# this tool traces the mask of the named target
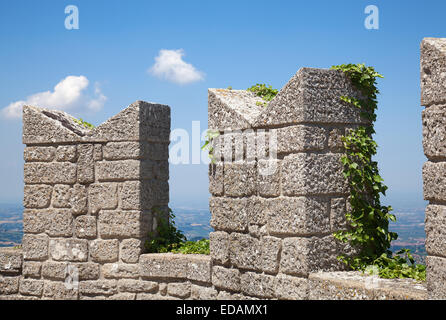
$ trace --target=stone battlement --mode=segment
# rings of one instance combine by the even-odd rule
[[[219,135],[211,141],[213,162],[209,166],[211,226],[216,230],[210,233],[210,255],[144,254],[144,242],[162,217],[155,214],[154,208],[167,212],[169,200],[169,177],[168,150],[170,130],[170,110],[169,106],[137,101],[95,129],[87,129],[67,113],[26,106],[23,111],[24,175],[24,235],[21,249],[0,248],[0,299],[412,299],[445,298],[445,263],[443,227],[444,187],[443,106],[446,101],[446,83],[443,75],[446,68],[446,51],[443,39],[427,39],[421,44],[422,102],[427,107],[423,114],[423,144],[428,161],[423,168],[425,198],[431,202],[426,211],[426,245],[428,253],[427,285],[410,280],[387,280],[348,271],[336,258],[339,254],[356,254],[352,248],[335,240],[332,233],[347,228],[345,214],[348,209],[348,186],[340,159],[343,153],[342,136],[359,125],[368,125],[360,116],[358,109],[340,100],[340,96],[361,97],[348,78],[341,71],[304,68],[299,70],[269,104],[250,92],[243,90],[209,89],[209,128]]]

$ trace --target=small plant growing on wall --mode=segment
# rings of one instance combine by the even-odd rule
[[[376,120],[377,98],[378,90],[376,86],[376,79],[383,77],[371,67],[367,67],[363,64],[349,64],[331,67],[345,73],[362,95],[362,100],[353,97],[341,96],[341,100],[360,109],[362,117],[369,121],[370,125],[362,126],[350,131],[346,136],[342,137],[345,153],[341,160],[344,167],[344,177],[348,180],[350,189],[350,211],[345,214],[350,227],[348,230],[339,231],[334,234],[335,238],[343,242],[347,242],[360,250],[357,256],[342,256],[338,258],[352,269],[375,273],[384,278],[403,278],[407,277],[425,281],[426,274],[424,265],[416,265],[409,249],[399,250],[394,256],[390,250],[391,241],[398,239],[398,234],[389,231],[389,221],[396,221],[395,215],[391,214],[392,206],[383,206],[380,201],[380,195],[384,195],[387,189],[379,172],[377,162],[372,159],[376,154],[377,145],[371,136],[375,133],[373,124]]]

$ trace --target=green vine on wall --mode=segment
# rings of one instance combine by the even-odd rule
[[[409,249],[400,250],[395,256],[390,250],[391,241],[399,238],[397,234],[389,231],[389,221],[396,221],[395,215],[391,214],[392,207],[381,205],[380,196],[385,194],[387,189],[379,172],[377,162],[372,160],[377,151],[377,145],[371,136],[375,133],[373,125],[376,120],[377,98],[379,91],[376,86],[376,79],[384,77],[376,72],[373,67],[367,67],[363,64],[345,64],[331,67],[333,69],[343,71],[351,80],[353,85],[358,89],[362,96],[360,99],[341,95],[340,99],[360,109],[362,117],[370,122],[370,125],[363,126],[350,130],[348,134],[342,138],[346,154],[341,157],[341,161],[344,166],[344,177],[349,180],[350,196],[349,200],[351,209],[346,214],[346,218],[349,225],[348,229],[334,233],[335,238],[343,242],[347,242],[360,251],[354,256],[348,256],[342,255],[338,258],[352,269],[366,271],[370,273],[375,273],[384,278],[404,278],[408,277],[420,280],[425,280],[425,265],[416,265]]]
[[[265,102],[257,102],[256,105],[262,106],[266,107],[271,100],[278,94],[278,90],[277,89],[273,89],[271,85],[261,84],[256,84],[247,89],[247,91],[253,92],[253,93],[262,98]]]

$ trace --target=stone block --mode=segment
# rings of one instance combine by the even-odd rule
[[[307,277],[310,272],[325,271],[336,271],[340,269],[340,262],[337,261],[337,257],[340,253],[338,250],[334,237],[330,236],[321,237],[299,238],[287,238],[283,240],[280,264],[280,271],[286,274]]]
[[[88,209],[87,206],[87,192],[86,187],[82,185],[76,184],[72,189],[70,202],[73,214],[81,214],[86,213]]]
[[[446,116],[446,105],[434,105],[422,111],[423,139],[423,145],[424,153],[428,159],[434,160],[436,159],[440,160],[446,158],[446,129],[444,125],[444,120]]]
[[[164,160],[160,160],[162,161],[153,161],[153,169],[154,179],[165,181],[169,180],[169,162]]]
[[[327,144],[327,133],[325,129],[318,126],[300,125],[296,125],[277,129],[277,153],[294,153],[312,151],[319,151],[324,150]]]
[[[163,160],[167,161],[169,158],[169,151],[168,146],[170,146],[166,143],[149,143],[145,145],[144,146],[144,152],[146,157],[151,160]]]
[[[128,279],[122,279],[118,281],[118,285],[119,291],[123,292],[140,293],[156,293],[158,290],[159,286],[157,282],[149,281],[138,280]]]
[[[138,238],[147,236],[148,228],[144,226],[144,215],[148,214],[140,211],[106,211],[104,210],[99,213],[98,224],[98,232],[102,239],[119,238]]]
[[[225,163],[224,166],[224,177],[225,195],[236,197],[254,195],[257,191],[257,170],[255,162],[249,162],[239,161],[241,162]]]
[[[423,183],[424,199],[434,201],[446,201],[446,162],[440,162],[436,163],[432,162],[425,162],[423,166],[422,172],[423,176]]]
[[[70,208],[71,206],[71,186],[67,185],[55,185],[52,200],[52,204],[54,208]]]
[[[348,224],[347,223],[346,215],[347,211],[347,202],[345,198],[332,198],[330,201],[330,230],[333,232],[346,229]]]
[[[216,196],[220,196],[223,195],[224,191],[224,165],[221,163],[218,163],[214,164],[209,164],[209,191],[212,195]]]
[[[309,294],[310,288],[308,279],[304,278],[295,277],[279,274],[275,280],[275,295],[278,299],[289,300],[305,300],[309,298]]]
[[[23,229],[24,233],[45,233],[47,229],[48,223],[48,219],[50,215],[47,210],[35,210],[25,209],[23,213]]]
[[[441,257],[427,256],[426,259],[426,280],[427,286],[428,296],[430,300],[442,300],[446,299],[446,286],[444,285],[446,282],[446,259]]]
[[[230,269],[219,266],[213,266],[212,271],[212,283],[215,287],[229,290],[237,292],[241,291],[240,290],[240,271],[237,269]]]
[[[142,162],[138,160],[121,160],[117,161],[104,161],[96,163],[96,167],[98,179],[100,182],[113,181],[120,181],[145,179],[149,179],[153,177],[152,171],[146,170],[141,170]]]
[[[444,103],[446,102],[446,39],[442,38],[424,38],[421,43],[421,105],[428,106],[435,104]]]
[[[137,239],[125,239],[121,241],[120,246],[120,258],[123,262],[130,263],[137,263],[142,250],[143,244],[141,240]]]
[[[42,280],[26,279],[20,279],[19,290],[20,294],[25,295],[37,296],[41,296],[43,291],[44,283]]]
[[[0,273],[9,273],[14,274],[19,273],[22,268],[23,255],[22,250],[20,250],[12,248],[0,248]]]
[[[42,263],[40,262],[29,261],[25,261],[23,264],[23,267],[22,272],[23,276],[31,278],[39,278],[41,277],[41,273]]]
[[[123,209],[128,210],[149,210],[153,207],[154,203],[154,193],[152,190],[151,186],[148,182],[132,181],[124,182],[120,193],[121,197],[121,205]]]
[[[43,297],[54,300],[78,300],[78,288],[73,285],[71,286],[63,282],[45,281],[43,293]]]
[[[341,154],[294,154],[285,157],[282,163],[282,186],[283,194],[291,196],[329,194],[348,194],[348,184],[343,175],[343,166],[340,160]]]
[[[191,285],[188,281],[183,283],[168,283],[167,288],[167,293],[171,296],[180,298],[185,299],[189,297],[191,293]]]
[[[94,145],[93,154],[93,160],[96,161],[102,161],[103,159],[103,148],[101,144],[96,144]]]
[[[256,297],[265,298],[271,298],[275,297],[275,277],[270,275],[259,274],[252,272],[247,272],[241,275],[241,292],[247,295]]]
[[[269,236],[265,236],[261,238],[260,245],[260,257],[257,262],[257,268],[265,272],[274,273],[278,272],[280,255],[281,245],[281,239]]]
[[[442,257],[446,257],[446,229],[445,231],[446,223],[446,206],[440,205],[427,205],[425,213],[425,228],[426,238],[425,240],[426,250],[429,255],[433,255]]]
[[[118,261],[119,251],[119,241],[115,239],[113,240],[98,240],[100,239],[90,242],[90,255],[92,260],[96,262],[114,262]]]
[[[100,268],[98,263],[88,262],[84,263],[70,263],[71,268],[78,271],[79,280],[95,280],[99,279],[100,275]]]
[[[129,142],[110,142],[105,145],[103,149],[103,158],[106,160],[116,160],[135,159],[139,159],[143,158],[144,154],[143,155],[144,148],[141,142],[135,141],[131,141]]]
[[[54,160],[56,152],[54,147],[25,147],[24,152],[24,160],[27,162],[50,162]]]
[[[260,243],[258,239],[252,237],[246,234],[234,233],[230,233],[230,246],[229,250],[230,258],[231,263],[241,269],[256,270],[258,265],[258,260],[261,253]]]
[[[205,287],[198,285],[191,284],[191,294],[190,298],[194,300],[215,300],[217,296],[218,292],[214,288],[210,287]]]
[[[66,262],[59,262],[47,261],[42,264],[42,277],[46,279],[59,280],[65,280],[69,274],[67,267],[68,267],[68,263]]]
[[[130,264],[120,263],[114,262],[116,263],[112,263],[104,264],[102,267],[102,274],[103,274],[105,278],[113,278],[117,279],[126,278],[131,278],[135,279],[139,277],[139,266],[136,264]]]
[[[95,216],[83,215],[76,218],[74,223],[75,229],[75,233],[76,237],[81,238],[96,238],[97,235],[96,218]]]
[[[102,209],[115,209],[118,204],[118,194],[117,190],[118,190],[116,183],[102,183],[100,184],[93,184],[89,186],[88,191],[89,206],[92,213],[94,214],[98,213]]]
[[[47,235],[42,235],[24,234],[22,241],[23,256],[24,260],[36,260],[40,261],[43,260],[47,260],[48,256],[48,251],[49,239]]]
[[[50,254],[53,260],[58,261],[64,261],[83,262],[88,260],[88,241],[83,239],[50,239]]]
[[[24,163],[24,180],[25,184],[74,184],[76,181],[76,164],[68,163],[51,163]]]
[[[23,203],[25,208],[45,208],[49,207],[51,200],[52,189],[53,190],[52,186],[46,185],[24,185],[24,199]]]
[[[329,130],[328,139],[328,148],[329,148],[331,152],[340,152],[344,151],[344,145],[342,139],[342,138],[345,134],[345,132],[344,128],[333,128]]]
[[[210,255],[214,261],[216,261],[220,263],[225,264],[229,261],[229,250],[230,242],[228,233],[220,231],[215,232],[211,232],[209,236],[210,242]]]
[[[327,233],[330,229],[330,225],[328,205],[328,201],[324,199],[308,197],[299,197],[295,198],[285,197],[278,197],[280,198],[268,200],[266,210],[268,218],[267,226],[270,234],[285,235],[301,235],[299,236]]]
[[[91,144],[82,144],[78,146],[78,154],[79,152],[78,160],[78,165],[77,170],[78,168],[77,174],[79,184],[89,184],[95,182],[95,170],[94,165],[93,154],[94,146]]]
[[[258,161],[258,176],[257,184],[259,195],[265,197],[276,197],[280,195],[280,168],[281,160],[262,160],[262,159]]]
[[[212,227],[216,230],[239,231],[243,231],[247,228],[248,220],[248,212],[247,199],[238,199],[215,197],[211,197],[209,204],[211,215],[211,219],[210,223]]]
[[[54,209],[48,212],[47,229],[47,234],[52,237],[73,237],[73,217],[70,209]]]
[[[14,294],[18,293],[19,289],[19,281],[20,277],[2,277],[4,276],[0,277],[0,295],[8,295]],[[5,296],[0,296],[0,300],[5,299]]]
[[[56,152],[56,160],[60,162],[76,162],[77,160],[77,146],[75,145],[61,145],[63,146],[58,146]]]
[[[89,296],[102,295],[109,296],[118,293],[118,287],[117,280],[94,280],[92,281],[81,281],[79,284],[79,291],[81,294]]]

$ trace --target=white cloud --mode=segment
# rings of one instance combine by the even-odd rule
[[[38,106],[48,108],[52,108],[60,110],[78,109],[86,106],[88,110],[97,111],[101,109],[107,99],[102,93],[97,83],[95,86],[95,97],[90,97],[86,92],[90,81],[84,76],[68,76],[62,80],[55,86],[53,91],[47,91],[34,94],[26,98],[26,100],[22,100],[11,103],[1,111],[5,118],[20,118],[22,114],[22,106],[27,105]]]
[[[195,69],[193,65],[185,62],[182,58],[184,55],[184,49],[174,50],[166,50],[164,49],[159,51],[159,55],[155,59],[155,63],[148,71],[154,75],[162,79],[165,79],[171,82],[179,84],[187,84],[202,80],[204,79],[204,73]]]

